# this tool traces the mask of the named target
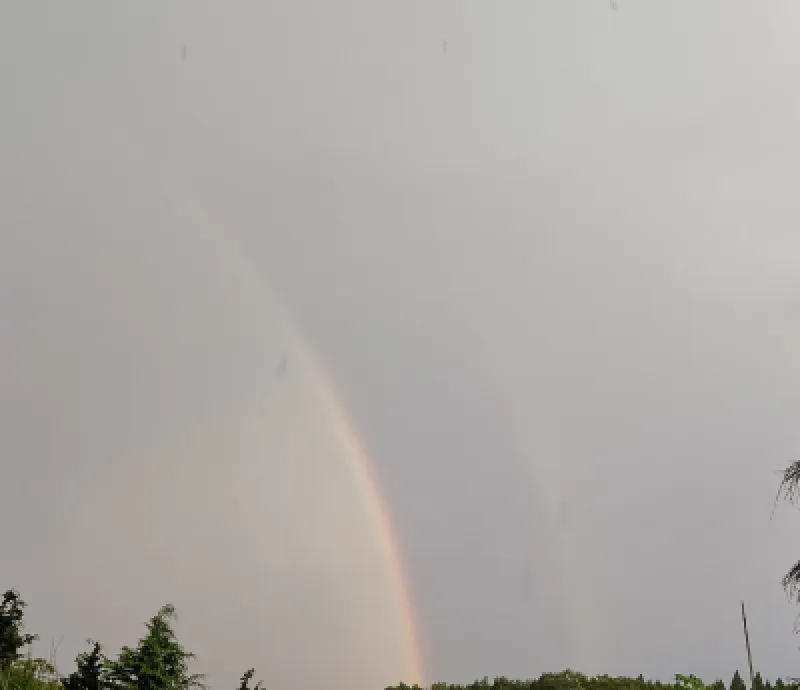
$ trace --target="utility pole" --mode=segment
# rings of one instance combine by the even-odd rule
[[[751,690],[755,690],[754,683],[754,671],[749,636],[745,611],[745,606],[744,601],[741,601],[741,609],[745,641],[748,660],[751,684]]]

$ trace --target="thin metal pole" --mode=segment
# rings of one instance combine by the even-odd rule
[[[751,690],[755,690],[754,683],[755,679],[753,665],[750,642],[745,611],[745,606],[744,601],[741,601],[741,609],[744,633],[748,660],[751,683]]]

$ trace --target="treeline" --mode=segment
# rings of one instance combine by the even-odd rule
[[[190,672],[190,666],[195,656],[184,648],[177,638],[172,625],[176,611],[170,604],[163,607],[145,623],[145,633],[133,647],[124,646],[115,657],[109,657],[103,651],[103,644],[93,640],[87,640],[88,648],[75,659],[75,670],[65,677],[58,673],[54,659],[35,658],[30,652],[32,643],[39,638],[25,630],[24,612],[26,604],[15,590],[8,590],[3,595],[0,604],[0,690],[187,690],[204,688],[203,675]],[[256,671],[249,669],[241,678],[238,690],[260,690],[261,681],[251,688],[250,684]]]
[[[145,633],[133,647],[123,646],[116,656],[106,656],[102,643],[92,640],[87,641],[88,648],[75,659],[75,669],[67,675],[60,675],[53,659],[34,657],[30,651],[38,636],[26,631],[24,616],[26,604],[15,590],[7,590],[0,601],[0,690],[200,690],[205,688],[204,675],[189,671],[195,656],[186,650],[177,638],[173,626],[176,611],[172,605],[165,605],[145,623]],[[589,676],[570,670],[557,673],[545,673],[533,680],[512,680],[501,676],[490,682],[487,677],[466,685],[433,683],[429,690],[799,690],[800,684],[794,679],[786,681],[778,679],[773,683],[756,673],[752,689],[748,688],[737,670],[728,685],[720,679],[708,685],[694,675],[676,675],[674,683],[646,680],[641,676],[635,677]],[[262,681],[250,686],[256,671],[249,669],[242,675],[237,690],[261,690]],[[421,690],[418,685],[411,686],[401,683],[384,690]]]
[[[429,690],[620,690],[749,690],[737,669],[728,685],[722,680],[718,680],[708,685],[694,675],[676,675],[674,683],[646,680],[641,674],[637,677],[615,677],[606,675],[590,676],[569,670],[557,673],[544,673],[538,679],[514,680],[503,677],[499,677],[490,682],[487,677],[466,685],[442,683],[433,683]],[[795,680],[785,681],[779,678],[773,683],[763,678],[760,673],[756,673],[752,690],[800,690],[800,685]],[[418,686],[409,686],[401,682],[398,686],[388,686],[385,690],[418,690]]]

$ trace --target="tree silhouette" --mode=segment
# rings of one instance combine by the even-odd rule
[[[105,678],[105,665],[102,653],[102,645],[98,642],[89,639],[87,643],[92,646],[91,651],[80,654],[76,658],[76,670],[60,682],[64,690],[101,690],[106,687]]]
[[[738,670],[736,670],[732,678],[729,688],[729,690],[747,690],[746,684],[744,682]]]
[[[26,604],[15,590],[11,589],[5,592],[0,603],[0,690],[8,690],[11,670],[14,664],[23,657],[21,650],[37,639],[36,635],[24,633],[24,611]]]
[[[253,677],[255,673],[255,669],[251,668],[243,674],[240,680],[239,690],[259,690],[262,686],[262,681],[258,681],[254,687],[250,688],[249,684]]]
[[[186,651],[178,641],[172,626],[176,611],[172,605],[166,605],[146,624],[147,634],[139,640],[136,648],[122,647],[117,660],[106,660],[107,679],[110,688],[121,690],[189,690],[193,688],[204,688],[202,674],[190,674],[188,669],[194,655]]]

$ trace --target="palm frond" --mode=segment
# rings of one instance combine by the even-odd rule
[[[781,481],[776,496],[772,512],[773,516],[779,500],[782,498],[792,503],[797,502],[800,498],[800,460],[796,460],[789,465],[783,472]]]
[[[800,603],[800,560],[794,564],[782,579],[782,585],[790,600],[794,600],[798,603]]]

